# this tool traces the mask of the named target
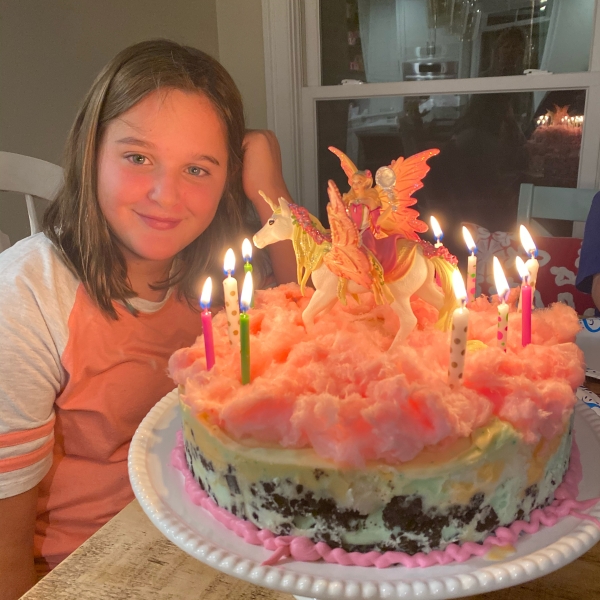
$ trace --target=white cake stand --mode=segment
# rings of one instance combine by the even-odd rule
[[[600,530],[592,523],[569,516],[550,528],[543,528],[534,535],[522,535],[516,547],[516,552],[504,560],[493,562],[484,558],[474,557],[463,563],[413,569],[397,566],[381,569],[291,561],[265,567],[260,564],[271,554],[266,549],[246,543],[189,500],[183,489],[183,477],[170,463],[170,455],[175,443],[176,433],[181,426],[177,403],[177,393],[175,389],[160,401],[149,413],[139,427],[132,441],[129,456],[129,473],[134,492],[143,509],[155,526],[170,540],[190,555],[223,572],[258,585],[294,594],[298,598],[343,599],[434,599],[462,597],[517,585],[554,571],[579,557],[600,539]],[[600,454],[600,417],[582,402],[578,402],[575,411],[575,436],[580,450],[584,476],[580,486],[580,499],[600,496],[600,480],[597,469],[597,461]],[[600,504],[588,512],[600,518]]]

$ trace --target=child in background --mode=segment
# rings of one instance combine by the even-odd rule
[[[220,275],[226,247],[240,248],[251,200],[263,224],[272,212],[257,192],[260,187],[271,197],[289,196],[282,176],[278,143],[270,132],[246,132],[241,97],[230,76],[218,62],[202,52],[164,40],[139,43],[118,54],[98,76],[79,111],[67,142],[64,185],[44,217],[44,231],[19,243],[0,255],[0,548],[0,600],[17,598],[36,582],[33,558],[39,576],[55,566],[134,498],[127,475],[127,449],[139,423],[157,401],[174,387],[166,373],[168,357],[177,349],[191,344],[202,331],[197,308],[199,287],[207,274]],[[280,284],[296,277],[292,246],[273,252],[273,271]]]
[[[580,258],[576,282],[576,286],[579,291],[586,293],[591,294],[596,308],[596,316],[600,315],[600,245],[599,241],[600,221],[600,192],[594,196],[590,210],[586,221],[583,240],[580,253]]]

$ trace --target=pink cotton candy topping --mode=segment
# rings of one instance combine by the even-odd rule
[[[239,350],[229,344],[225,313],[218,313],[213,320],[216,366],[207,373],[203,341],[199,338],[193,346],[174,353],[168,366],[175,383],[185,385],[184,402],[239,442],[249,438],[264,444],[278,444],[287,448],[313,447],[318,454],[341,465],[360,467],[372,460],[395,464],[411,460],[425,447],[469,436],[475,429],[486,424],[495,415],[513,425],[532,444],[563,431],[575,402],[574,390],[584,379],[582,354],[573,342],[580,325],[574,311],[561,303],[532,313],[532,343],[522,348],[520,315],[510,312],[507,353],[497,346],[497,307],[483,297],[470,304],[469,340],[482,340],[489,347],[467,351],[463,385],[451,391],[447,381],[450,334],[433,328],[438,311],[417,299],[412,307],[420,323],[403,347],[388,351],[398,327],[398,319],[390,306],[377,306],[364,294],[359,305],[349,296],[347,308],[338,302],[330,312],[317,318],[315,327],[307,333],[300,317],[308,302],[311,289],[304,298],[295,284],[255,293],[255,308],[250,311],[251,385],[241,385]]]
[[[562,483],[555,491],[555,499],[550,506],[532,511],[529,522],[519,520],[506,527],[500,527],[482,543],[466,542],[460,545],[451,543],[445,550],[435,550],[426,554],[421,552],[414,555],[396,551],[347,552],[341,548],[332,549],[324,542],[312,542],[308,537],[292,536],[278,536],[266,529],[261,529],[218,506],[198,484],[187,466],[182,431],[178,431],[176,445],[171,454],[171,464],[184,475],[186,492],[194,503],[205,509],[219,522],[249,543],[255,545],[261,545],[273,553],[262,565],[275,565],[280,559],[288,557],[301,561],[316,561],[322,559],[327,562],[345,565],[383,568],[397,564],[410,568],[444,565],[453,562],[464,562],[472,556],[482,556],[495,546],[503,546],[515,544],[521,532],[536,533],[542,525],[553,526],[563,517],[570,515],[589,520],[600,528],[600,521],[593,516],[581,513],[598,502],[600,498],[577,501],[578,485],[583,477],[578,446],[573,442],[570,465]]]

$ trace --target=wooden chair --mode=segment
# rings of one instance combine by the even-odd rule
[[[520,191],[518,207],[518,224],[523,224],[539,235],[548,236],[552,235],[540,224],[532,220],[537,218],[556,219],[576,222],[585,222],[591,206],[592,200],[598,190],[586,189],[564,188],[536,186],[524,183],[520,187]],[[576,229],[574,225],[574,237],[582,237],[583,231],[582,227],[580,235],[575,235]]]
[[[7,152],[0,151],[0,191],[16,192],[24,194],[27,208],[31,232],[32,235],[40,231],[40,229],[33,198],[38,197],[49,201],[53,200],[63,180],[63,169],[57,165],[35,158]],[[0,252],[10,245],[7,236],[3,234],[4,242],[0,241]]]

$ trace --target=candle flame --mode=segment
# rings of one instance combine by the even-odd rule
[[[493,258],[493,268],[495,284],[498,296],[504,304],[510,288],[502,268],[500,262],[495,255]]]
[[[465,286],[463,278],[459,270],[455,269],[452,275],[452,282],[455,296],[459,301],[463,303],[466,301],[467,295]]]
[[[249,239],[245,238],[243,241],[242,246],[242,255],[245,261],[249,262],[252,258],[252,245]]]
[[[235,269],[235,255],[233,249],[229,248],[225,254],[224,265],[224,271],[230,276]]]
[[[212,291],[212,281],[211,277],[208,277],[205,282],[203,286],[200,301],[201,308],[206,309],[210,308],[211,299]]]
[[[241,310],[245,313],[249,308],[252,300],[253,288],[252,272],[247,272],[244,279],[240,300]]]
[[[430,220],[434,236],[437,240],[439,240],[443,238],[443,233],[441,228],[437,220],[434,216],[430,216]]]
[[[518,272],[523,281],[528,281],[530,277],[530,274],[528,269],[521,257],[517,256],[515,260],[516,266]]]
[[[467,246],[469,250],[469,251],[473,253],[477,248],[472,236],[469,231],[464,225],[462,228],[463,237]]]
[[[537,248],[529,232],[525,226],[521,224],[520,229],[520,236],[521,242],[526,252],[533,258],[537,252]]]

